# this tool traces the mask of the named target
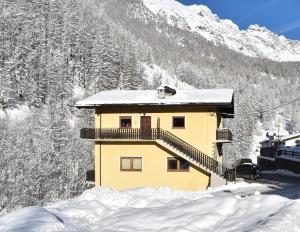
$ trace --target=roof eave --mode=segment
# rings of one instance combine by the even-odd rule
[[[76,104],[75,107],[80,108],[84,108],[91,109],[99,107],[130,107],[135,106],[133,107],[148,106],[167,106],[165,107],[174,106],[205,106],[214,107],[229,108],[233,108],[233,107],[232,103],[180,103],[176,104],[176,103],[171,104],[159,103],[145,103],[147,104],[139,103],[141,104],[135,103],[129,103],[125,104],[124,103],[120,104]]]

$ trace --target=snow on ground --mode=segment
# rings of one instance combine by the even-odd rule
[[[114,191],[108,188],[101,187],[88,190],[78,197],[72,199],[49,204],[44,207],[29,207],[17,210],[0,218],[0,231],[111,231],[131,231],[168,231],[172,232],[177,231],[212,231],[216,232],[237,231],[300,231],[300,201],[273,195],[261,195],[257,190],[245,196],[234,193],[248,188],[248,193],[260,186],[256,184],[237,183],[229,185],[224,187],[195,192],[176,191],[163,187],[157,189],[147,188],[136,189],[122,192]]]
[[[258,158],[267,160],[275,162],[274,161],[277,159],[270,157],[262,156],[258,156]]]
[[[21,121],[25,120],[28,115],[30,114],[30,110],[28,106],[26,105],[18,105],[14,108],[7,108],[1,109],[0,107],[0,119],[9,119],[15,122],[17,121]]]
[[[160,85],[169,85],[174,87],[177,89],[195,89],[195,88],[185,83],[178,80],[177,79],[175,75],[171,75],[167,70],[163,69],[157,65],[155,64],[148,65],[145,63],[143,63],[144,72],[143,79],[147,80],[150,85],[155,85],[155,82],[162,82],[157,84]]]
[[[267,174],[278,174],[286,176],[297,177],[299,177],[300,179],[300,174],[297,174],[293,172],[287,170],[281,169],[276,169],[278,170],[274,170],[262,171],[263,175],[264,173]]]

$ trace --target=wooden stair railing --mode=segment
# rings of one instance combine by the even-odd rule
[[[210,157],[191,145],[175,135],[166,130],[159,128],[143,129],[135,128],[121,128],[101,129],[83,128],[80,132],[80,137],[87,139],[96,139],[119,140],[155,140],[159,139],[173,147],[192,159],[209,170],[210,171],[215,173],[220,176],[223,176],[227,179],[232,179],[232,170],[227,168],[220,163],[216,160]]]

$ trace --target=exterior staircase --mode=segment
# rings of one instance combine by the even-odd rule
[[[226,172],[226,168],[219,163],[219,162],[208,156],[194,147],[173,134],[165,130],[159,129],[158,137],[156,141],[157,143],[175,154],[184,159],[188,161],[192,164],[209,173],[210,173],[210,186],[215,187],[220,186],[226,184],[227,180],[224,177]]]
[[[220,163],[216,160],[210,157],[191,145],[168,131],[164,130],[160,128],[150,129],[134,129],[128,128],[105,129],[101,129],[83,128],[80,132],[80,137],[86,139],[105,141],[155,141],[159,145],[182,158],[188,161],[192,164],[210,174],[210,186],[215,187],[223,185],[227,182],[230,176],[229,174],[230,170],[225,167]]]

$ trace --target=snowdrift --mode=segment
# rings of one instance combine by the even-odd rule
[[[94,188],[86,191],[76,198],[49,204],[44,207],[29,207],[17,210],[0,218],[0,231],[123,231],[145,231],[196,231],[212,231],[216,232],[235,231],[300,231],[300,200],[293,201],[283,197],[272,195],[260,195],[258,191],[243,197],[234,193],[229,189],[245,188],[251,186],[241,182],[240,184],[204,191],[194,192],[174,191],[168,188],[162,187],[158,189],[144,188],[121,192],[115,191],[108,188]]]

